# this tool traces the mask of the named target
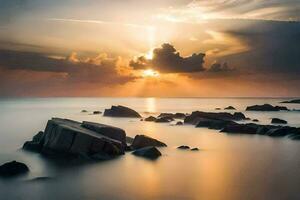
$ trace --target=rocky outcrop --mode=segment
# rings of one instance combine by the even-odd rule
[[[171,117],[167,116],[164,117],[161,117],[156,119],[155,122],[158,123],[167,123],[175,120]]]
[[[183,113],[174,113],[176,114],[170,113],[161,113],[158,117],[158,118],[169,117],[167,118],[179,119],[183,119],[187,116]]]
[[[272,118],[271,123],[274,124],[287,124],[287,122],[288,121],[284,120],[277,118]]]
[[[141,148],[139,149],[134,151],[133,153],[134,155],[144,157],[150,159],[156,159],[162,155],[160,151],[155,147],[154,146],[150,146],[148,147]]]
[[[265,104],[261,105],[257,105],[249,106],[246,108],[246,111],[279,111],[283,110],[284,111],[288,111],[289,109],[287,107],[283,106],[273,106],[269,104]]]
[[[141,115],[137,112],[134,110],[127,107],[118,105],[119,106],[113,106],[109,109],[105,109],[104,114],[104,116],[115,117],[122,117],[137,118],[141,118]]]
[[[203,118],[199,118],[197,123],[196,126],[196,127],[200,128],[198,127],[205,127],[210,129],[214,129],[218,130],[224,128],[226,125],[231,124],[237,124],[234,122],[229,120],[213,119]]]
[[[228,121],[239,120],[244,120],[245,118],[245,116],[241,113],[235,113],[233,114],[225,112],[216,113],[214,112],[208,112],[194,111],[196,112],[192,112],[192,114],[186,117],[185,116],[184,123],[193,124],[198,124],[199,120],[202,119],[211,119]]]
[[[157,118],[152,116],[150,116],[146,118],[145,117],[144,121],[151,122],[153,122],[157,120]]]
[[[28,171],[29,173],[29,168],[23,163],[15,161],[13,161],[4,164],[0,166],[0,176],[3,177],[11,177],[27,173]]]
[[[168,146],[164,143],[158,140],[145,135],[136,135],[133,141],[131,146],[132,146],[133,149],[137,149],[151,146],[160,147],[164,147]]]
[[[235,110],[237,109],[232,106],[227,106],[229,107],[224,108],[224,110]]]
[[[229,124],[224,127],[221,131],[222,132],[230,133],[247,134],[256,134],[258,127],[258,125],[256,124],[251,124],[253,123],[247,124],[239,124],[235,123],[237,124]]]
[[[289,103],[300,104],[300,99],[293,99],[295,100],[284,101],[280,103]]]
[[[35,136],[33,137],[32,141],[25,142],[22,149],[31,150],[41,153],[41,154],[50,156],[54,158],[64,157],[87,158],[95,159],[106,158],[112,158],[123,154],[126,147],[126,134],[124,130],[114,127],[102,124],[99,124],[91,122],[85,122],[81,123],[76,121],[58,118],[52,118],[48,122],[44,132],[40,132]]]

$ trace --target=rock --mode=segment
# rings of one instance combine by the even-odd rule
[[[188,146],[183,145],[176,148],[178,149],[185,150],[190,149],[190,147]]]
[[[152,116],[150,116],[144,119],[146,120],[143,121],[152,122],[153,122],[157,120],[158,119]]]
[[[25,181],[30,182],[41,182],[48,181],[52,181],[55,179],[53,177],[49,177],[45,176],[46,177],[38,177],[27,180]]]
[[[284,101],[280,103],[289,103],[300,104],[300,99],[293,99],[295,100]]]
[[[154,121],[157,123],[167,123],[173,121],[174,121],[174,119],[170,117],[166,116],[164,117],[158,118]]]
[[[179,121],[175,123],[177,124],[175,125],[183,125],[183,122]]]
[[[28,171],[29,173],[29,168],[23,163],[15,161],[13,161],[4,164],[0,166],[0,176],[3,177],[11,177],[27,173]]]
[[[103,113],[100,111],[93,111],[94,116],[95,115]]]
[[[208,119],[212,119],[229,121],[236,120],[241,120],[245,118],[245,116],[241,113],[237,113],[233,114],[225,112],[217,113],[212,112],[208,112],[194,111],[196,112],[192,112],[192,114],[186,117],[185,116],[184,123],[195,124],[195,125],[198,123],[199,119],[204,119],[202,118]]]
[[[240,112],[235,112],[233,115],[234,120],[245,120],[249,118],[246,118],[244,114]]]
[[[128,144],[132,144],[134,139],[135,138],[129,137],[131,136],[126,136],[126,143]]]
[[[271,123],[274,124],[287,124],[287,121],[277,118],[272,118]]]
[[[174,113],[176,114],[170,113],[162,113],[157,117],[160,118],[165,118],[163,117],[178,119],[183,119],[187,116],[183,113]]]
[[[135,149],[137,149],[150,146],[161,147],[165,147],[168,146],[164,143],[160,141],[150,137],[143,135],[136,135],[131,146]]]
[[[299,134],[300,133],[298,129],[293,127],[289,127],[288,126],[284,127],[277,127],[271,128],[268,132],[267,130],[266,135],[274,137],[283,137],[289,135]]]
[[[199,149],[197,148],[192,148],[191,151],[199,151]]]
[[[233,106],[229,106],[225,108],[223,109],[225,110],[236,110]]]
[[[43,134],[40,133],[34,137],[32,141],[25,143],[23,147],[26,151],[31,144],[39,145],[40,147],[36,149],[41,154],[50,156],[54,158],[89,158],[93,159],[99,155],[104,155],[107,157],[112,158],[119,155],[123,155],[126,147],[126,135],[124,130],[111,126],[89,122],[85,122],[81,123],[76,121],[65,119],[53,118],[48,121],[47,125]]]
[[[211,119],[203,118],[199,118],[198,120],[198,124],[197,122],[196,127],[206,127],[210,129],[221,129],[228,125],[229,124],[234,124],[235,122],[227,120]]]
[[[27,141],[24,143],[22,148],[26,150],[36,152],[40,152],[42,148],[42,146],[40,142],[42,138],[44,133],[42,132],[44,131],[41,131],[35,135],[32,140],[33,141]]]
[[[248,106],[246,109],[246,111],[275,111],[288,110],[288,108],[283,106],[273,106],[269,104],[264,104],[262,105],[258,105]]]
[[[255,122],[259,122],[259,120],[258,119],[254,119],[251,121]]]
[[[139,149],[134,151],[133,153],[134,155],[144,157],[150,159],[156,159],[162,155],[160,151],[155,147],[151,146],[142,148]]]
[[[255,124],[239,124],[235,123],[237,124],[229,124],[222,129],[221,132],[231,133],[246,134],[256,134],[257,130],[259,126]]]
[[[215,108],[215,110],[221,110],[221,108]]]
[[[80,112],[84,113],[89,112],[87,110],[83,110]]]
[[[128,108],[129,107],[122,106],[118,105],[120,106],[113,106],[109,109],[105,109],[104,114],[104,116],[115,117],[124,117],[137,118],[141,118],[141,115],[137,112],[132,109]]]

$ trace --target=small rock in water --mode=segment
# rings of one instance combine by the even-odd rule
[[[143,121],[152,122],[157,120],[158,119],[152,116],[150,116],[144,119],[146,120]]]
[[[251,121],[255,122],[259,122],[259,120],[258,119],[254,119]]]
[[[132,147],[135,149],[137,149],[146,147],[151,146],[161,147],[165,147],[168,146],[164,143],[160,141],[145,135],[136,135],[132,143]]]
[[[174,121],[174,119],[170,117],[167,116],[165,117],[158,118],[154,121],[157,123],[167,123],[173,121]]]
[[[287,121],[277,118],[272,118],[271,123],[276,124],[287,124]]]
[[[223,109],[225,110],[236,110],[233,106],[229,106],[225,108]]]
[[[97,114],[101,114],[103,112],[99,111],[94,111],[93,114],[96,115]]]
[[[183,122],[179,121],[175,124],[178,125],[183,125]]]
[[[141,115],[139,113],[132,109],[127,107],[118,105],[119,106],[113,106],[109,109],[105,109],[104,114],[104,116],[113,117],[122,117],[137,118],[141,118]]]
[[[11,177],[27,173],[28,171],[29,173],[29,168],[23,163],[15,161],[13,161],[4,164],[0,166],[0,176],[5,177]]]
[[[215,110],[221,110],[221,108],[215,108]]]
[[[191,151],[199,151],[199,149],[197,148],[192,148]]]
[[[183,150],[190,149],[190,147],[185,145],[180,145],[182,146],[177,147],[177,149],[182,149]]]
[[[83,110],[80,112],[84,113],[89,112],[87,110]]]
[[[139,149],[134,151],[133,153],[134,155],[144,157],[150,159],[156,159],[162,155],[160,151],[155,147],[154,146],[150,146],[148,147],[141,148]]]

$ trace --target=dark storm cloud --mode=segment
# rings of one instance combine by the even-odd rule
[[[222,63],[222,64],[217,62],[215,63],[213,63],[207,71],[210,72],[214,72],[218,73],[223,72],[229,72],[234,70],[234,68],[230,67],[227,63],[227,62]]]
[[[144,56],[142,56],[137,59],[130,62],[130,66],[137,70],[150,68],[158,71],[162,73],[187,73],[203,71],[204,69],[203,65],[204,61],[205,54],[201,53],[195,53],[190,56],[186,57],[182,57],[176,49],[170,44],[165,43],[159,48],[153,50],[153,59],[148,59]]]
[[[243,20],[239,22],[244,24],[242,28],[237,29],[233,27],[227,28],[226,33],[242,41],[248,45],[250,49],[245,52],[234,54],[221,58],[229,62],[235,66],[239,66],[240,69],[244,69],[258,73],[268,72],[271,73],[278,73],[291,74],[300,73],[300,50],[299,46],[300,42],[300,22],[282,22],[254,20]]]

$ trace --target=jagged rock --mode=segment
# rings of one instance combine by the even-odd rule
[[[134,151],[133,153],[134,155],[144,157],[150,159],[156,159],[162,155],[160,151],[155,147],[154,146],[150,146],[148,147],[141,148],[139,149]]]
[[[136,135],[131,146],[135,149],[137,149],[150,146],[161,147],[165,147],[168,146],[164,143],[160,141],[153,138],[149,137],[145,135]]]
[[[8,162],[0,166],[0,176],[5,177],[11,177],[27,173],[28,171],[29,173],[29,168],[23,163],[15,161],[11,161],[13,162]]]
[[[199,148],[192,148],[191,151],[199,151]]]
[[[143,121],[152,122],[153,122],[157,120],[158,119],[152,116],[150,116],[144,119],[146,120]]]
[[[173,121],[174,121],[174,119],[170,117],[166,116],[164,117],[158,118],[154,121],[157,123],[167,123]]]
[[[176,148],[178,149],[185,150],[190,149],[190,147],[185,145],[183,145]]]
[[[24,144],[23,148],[27,150],[32,144],[39,145],[39,148],[34,149],[43,154],[56,158],[63,157],[67,158],[71,157],[82,158],[94,158],[100,155],[111,158],[123,154],[126,147],[126,135],[124,130],[115,127],[89,122],[85,122],[81,123],[76,121],[66,119],[52,118],[47,124],[44,133],[40,133],[33,138],[33,140]]]
[[[277,111],[286,110],[287,112],[288,108],[284,106],[273,106],[269,104],[264,104],[262,105],[257,105],[249,106],[245,109],[248,111]]]
[[[300,99],[293,99],[295,100],[284,101],[280,103],[289,103],[300,104]]]
[[[93,111],[94,116],[95,115],[103,113],[100,111]]]
[[[118,105],[119,106],[113,106],[109,109],[105,109],[104,114],[104,116],[115,117],[124,117],[137,118],[141,118],[141,115],[137,112],[134,110],[127,107]]]
[[[224,108],[224,110],[235,110],[237,109],[232,106],[227,106],[229,107]]]
[[[235,122],[227,120],[211,119],[203,118],[199,118],[198,120],[198,124],[197,122],[196,127],[206,127],[212,129],[218,129],[216,130],[224,128],[226,125],[231,124],[235,124]]]
[[[287,124],[287,122],[288,121],[284,120],[277,118],[272,118],[271,123],[274,124]]]

